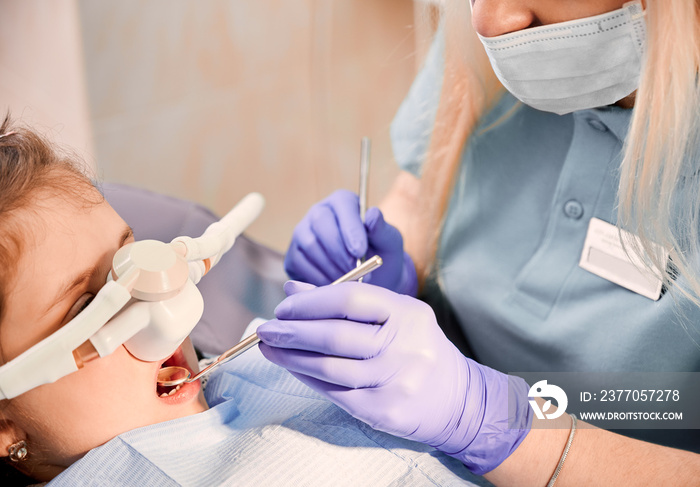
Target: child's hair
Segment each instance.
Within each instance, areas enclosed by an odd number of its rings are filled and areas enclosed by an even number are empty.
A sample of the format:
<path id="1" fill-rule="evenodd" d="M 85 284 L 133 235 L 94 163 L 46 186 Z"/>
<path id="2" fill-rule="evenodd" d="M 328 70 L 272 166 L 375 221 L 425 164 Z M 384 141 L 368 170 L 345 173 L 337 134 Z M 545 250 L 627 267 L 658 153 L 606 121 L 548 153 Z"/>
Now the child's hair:
<path id="1" fill-rule="evenodd" d="M 0 328 L 5 316 L 7 294 L 18 271 L 17 264 L 25 243 L 32 233 L 32 225 L 36 224 L 35 214 L 32 210 L 38 208 L 47 197 L 60 197 L 80 207 L 89 207 L 102 201 L 101 195 L 96 191 L 79 158 L 74 155 L 59 150 L 36 132 L 26 127 L 14 124 L 8 114 L 0 126 Z M 27 485 L 35 482 L 17 470 L 10 461 L 0 461 L 0 485 Z M 0 365 L 6 362 L 0 342 Z M 7 407 L 11 401 L 3 400 L 0 404 L 0 411 Z M 0 420 L 0 428 L 7 427 L 6 422 Z"/>
<path id="2" fill-rule="evenodd" d="M 88 191 L 93 185 L 78 157 L 57 149 L 38 133 L 26 127 L 14 125 L 8 113 L 0 127 L 0 270 L 0 326 L 4 317 L 6 291 L 8 285 L 15 275 L 17 261 L 22 252 L 23 243 L 29 230 L 28 221 L 32 216 L 30 210 L 46 196 L 59 196 L 78 205 L 91 205 L 100 201 L 95 191 Z"/>
<path id="3" fill-rule="evenodd" d="M 674 286 L 700 306 L 700 272 L 696 261 L 700 252 L 700 110 L 700 0 L 646 0 L 647 40 L 646 57 L 620 170 L 618 225 L 642 237 L 642 247 L 627 250 L 648 256 L 643 261 L 666 271 L 663 276 L 666 286 Z M 416 264 L 421 284 L 434 273 L 439 239 L 450 195 L 453 189 L 464 146 L 479 119 L 496 99 L 500 86 L 470 23 L 470 11 L 467 1 L 446 1 L 443 17 L 445 41 L 445 70 L 436 120 L 421 179 L 420 206 L 423 213 L 416 221 L 419 226 L 408 235 L 406 245 Z M 672 266 L 652 251 L 652 241 L 669 250 Z M 673 281 L 677 274 L 683 275 L 684 285 Z"/>

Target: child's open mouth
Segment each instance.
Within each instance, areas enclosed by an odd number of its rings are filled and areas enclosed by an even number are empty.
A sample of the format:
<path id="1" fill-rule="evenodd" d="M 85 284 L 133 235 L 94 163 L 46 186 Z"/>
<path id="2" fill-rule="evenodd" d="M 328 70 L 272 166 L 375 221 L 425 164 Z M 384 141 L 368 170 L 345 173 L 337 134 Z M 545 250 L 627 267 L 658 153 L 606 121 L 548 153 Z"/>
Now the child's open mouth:
<path id="1" fill-rule="evenodd" d="M 199 381 L 190 382 L 172 386 L 163 385 L 158 383 L 156 378 L 156 394 L 159 398 L 167 400 L 169 402 L 177 402 L 190 396 L 197 393 L 200 387 Z M 174 354 L 161 364 L 161 369 L 168 366 L 176 366 L 185 368 L 193 375 L 194 373 L 191 369 L 180 346 Z"/>

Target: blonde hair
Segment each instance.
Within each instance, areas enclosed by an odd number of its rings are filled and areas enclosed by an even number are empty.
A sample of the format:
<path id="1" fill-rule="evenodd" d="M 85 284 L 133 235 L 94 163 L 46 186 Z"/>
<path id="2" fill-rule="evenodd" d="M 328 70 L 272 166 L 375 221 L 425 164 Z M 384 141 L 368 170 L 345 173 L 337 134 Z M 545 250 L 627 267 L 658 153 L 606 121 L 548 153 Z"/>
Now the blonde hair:
<path id="1" fill-rule="evenodd" d="M 647 52 L 620 171 L 618 226 L 641 236 L 642 245 L 627 249 L 642 256 L 645 263 L 663 270 L 663 279 L 668 287 L 677 273 L 685 277 L 686 283 L 682 292 L 700 306 L 700 269 L 689 260 L 700 252 L 700 159 L 697 148 L 700 143 L 700 94 L 698 80 L 700 61 L 700 0 L 646 0 L 648 37 Z M 407 239 L 406 245 L 416 264 L 421 285 L 434 273 L 440 233 L 465 144 L 480 118 L 498 97 L 500 87 L 471 24 L 470 8 L 466 1 L 446 2 L 443 14 L 445 42 L 445 70 L 435 124 L 421 177 L 420 204 L 422 214 L 414 237 Z M 669 250 L 673 266 L 667 268 L 665 260 L 655 251 L 652 241 Z"/>
<path id="2" fill-rule="evenodd" d="M 630 246 L 630 250 L 641 256 L 646 256 L 646 264 L 665 270 L 663 277 L 669 287 L 676 274 L 682 276 L 685 284 L 676 286 L 682 294 L 700 306 L 700 273 L 699 262 L 691 262 L 700 252 L 700 172 L 700 87 L 698 80 L 700 65 L 700 1 L 674 0 L 647 0 L 647 18 L 648 40 L 647 56 L 636 98 L 635 109 L 626 143 L 620 174 L 618 225 L 640 236 L 643 245 Z M 654 250 L 652 241 L 668 250 L 673 265 L 667 270 L 664 257 Z"/>
<path id="3" fill-rule="evenodd" d="M 440 232 L 465 144 L 480 117 L 493 102 L 502 90 L 479 40 L 471 26 L 471 10 L 467 1 L 446 2 L 443 13 L 443 31 L 445 38 L 445 66 L 439 103 L 432 134 L 420 180 L 420 202 L 421 212 L 415 222 L 415 231 L 406 238 L 407 252 L 413 257 L 421 286 L 432 272 L 438 245 Z"/>

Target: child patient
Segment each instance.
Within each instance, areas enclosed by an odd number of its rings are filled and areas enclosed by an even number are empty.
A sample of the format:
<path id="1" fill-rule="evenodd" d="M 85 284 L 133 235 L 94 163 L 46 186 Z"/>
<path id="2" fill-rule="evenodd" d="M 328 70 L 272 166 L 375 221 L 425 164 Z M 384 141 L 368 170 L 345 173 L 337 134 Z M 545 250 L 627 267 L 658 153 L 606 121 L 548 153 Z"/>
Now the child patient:
<path id="1" fill-rule="evenodd" d="M 256 348 L 213 372 L 204 391 L 197 381 L 166 397 L 159 397 L 155 378 L 163 362 L 141 362 L 121 346 L 112 354 L 88 363 L 79 371 L 0 403 L 0 428 L 1 484 L 110 485 L 464 485 L 467 472 L 461 463 L 428 447 L 372 430 L 294 379 L 288 372 L 266 361 Z M 72 158 L 54 148 L 30 128 L 15 126 L 7 116 L 0 130 L 0 364 L 5 364 L 70 321 L 85 308 L 106 281 L 114 252 L 134 239 L 130 228 L 106 201 Z M 196 368 L 194 351 L 187 340 L 175 354 Z"/>

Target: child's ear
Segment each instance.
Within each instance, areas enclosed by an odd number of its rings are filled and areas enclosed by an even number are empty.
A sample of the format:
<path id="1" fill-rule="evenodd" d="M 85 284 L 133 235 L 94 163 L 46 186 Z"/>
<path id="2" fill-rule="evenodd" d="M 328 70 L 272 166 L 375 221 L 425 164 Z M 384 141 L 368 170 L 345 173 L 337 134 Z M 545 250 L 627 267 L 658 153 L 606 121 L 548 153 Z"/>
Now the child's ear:
<path id="1" fill-rule="evenodd" d="M 14 449 L 17 453 L 24 446 L 26 458 L 26 444 L 23 444 L 27 437 L 25 433 L 11 420 L 4 418 L 0 409 L 0 482 L 4 485 L 32 485 L 36 483 L 36 479 L 30 474 L 31 467 L 28 462 L 23 459 L 14 461 L 9 460 L 10 454 L 10 447 L 14 445 Z"/>
<path id="2" fill-rule="evenodd" d="M 9 456 L 9 448 L 16 443 L 26 439 L 26 434 L 11 420 L 0 417 L 0 457 L 5 457 Z"/>

